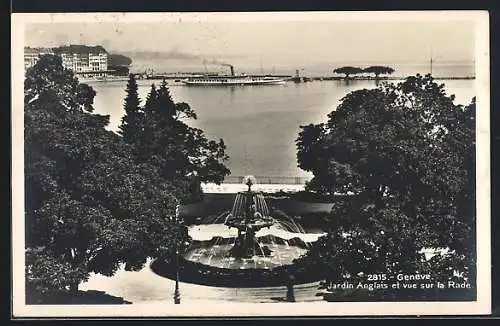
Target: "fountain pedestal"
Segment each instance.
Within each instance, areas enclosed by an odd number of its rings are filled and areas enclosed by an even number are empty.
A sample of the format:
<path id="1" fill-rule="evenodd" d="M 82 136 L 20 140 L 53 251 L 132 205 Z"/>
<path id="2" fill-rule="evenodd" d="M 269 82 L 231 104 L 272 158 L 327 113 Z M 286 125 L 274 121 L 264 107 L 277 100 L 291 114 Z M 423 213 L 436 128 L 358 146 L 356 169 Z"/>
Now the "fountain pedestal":
<path id="1" fill-rule="evenodd" d="M 250 258 L 254 256 L 270 256 L 271 250 L 266 246 L 261 247 L 255 238 L 256 232 L 265 227 L 270 227 L 274 222 L 261 220 L 258 221 L 242 224 L 235 221 L 235 223 L 227 222 L 226 225 L 233 227 L 238 228 L 238 236 L 233 247 L 229 252 L 230 256 L 238 258 Z"/>
<path id="2" fill-rule="evenodd" d="M 238 234 L 233 248 L 229 251 L 229 255 L 236 258 L 250 258 L 254 256 L 271 256 L 271 251 L 267 246 L 261 247 L 255 238 L 256 232 L 265 227 L 269 227 L 274 224 L 274 220 L 268 216 L 268 210 L 262 195 L 251 190 L 252 181 L 248 180 L 248 191 L 238 193 L 232 211 L 231 216 L 227 218 L 225 225 L 238 229 Z"/>

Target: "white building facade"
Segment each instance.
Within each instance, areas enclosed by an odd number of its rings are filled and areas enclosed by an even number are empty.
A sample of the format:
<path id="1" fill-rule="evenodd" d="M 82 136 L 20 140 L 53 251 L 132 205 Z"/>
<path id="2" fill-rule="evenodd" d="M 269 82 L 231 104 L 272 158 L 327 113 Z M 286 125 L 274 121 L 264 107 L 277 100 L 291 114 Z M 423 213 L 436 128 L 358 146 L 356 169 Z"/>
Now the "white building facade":
<path id="1" fill-rule="evenodd" d="M 61 56 L 63 66 L 66 68 L 71 70 L 77 74 L 92 77 L 105 76 L 108 72 L 108 53 L 100 46 L 93 47 L 80 45 L 71 45 L 52 49 L 36 48 L 25 48 L 24 54 L 25 70 L 35 65 L 40 57 L 45 54 L 55 54 Z"/>
<path id="2" fill-rule="evenodd" d="M 27 69 L 33 67 L 38 61 L 40 57 L 40 56 L 48 54 L 53 55 L 54 53 L 55 52 L 51 49 L 45 48 L 33 48 L 25 47 L 24 50 L 24 65 L 25 69 Z"/>

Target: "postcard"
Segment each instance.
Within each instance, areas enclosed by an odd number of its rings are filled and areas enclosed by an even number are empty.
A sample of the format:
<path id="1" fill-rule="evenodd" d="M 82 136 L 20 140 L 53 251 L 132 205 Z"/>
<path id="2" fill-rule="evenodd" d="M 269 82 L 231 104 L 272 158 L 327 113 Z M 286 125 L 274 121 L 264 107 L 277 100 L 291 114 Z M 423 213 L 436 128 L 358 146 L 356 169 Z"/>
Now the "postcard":
<path id="1" fill-rule="evenodd" d="M 12 151 L 13 318 L 64 317 L 189 317 L 474 315 L 491 313 L 490 230 L 489 16 L 484 11 L 423 11 L 357 12 L 96 13 L 12 14 Z"/>

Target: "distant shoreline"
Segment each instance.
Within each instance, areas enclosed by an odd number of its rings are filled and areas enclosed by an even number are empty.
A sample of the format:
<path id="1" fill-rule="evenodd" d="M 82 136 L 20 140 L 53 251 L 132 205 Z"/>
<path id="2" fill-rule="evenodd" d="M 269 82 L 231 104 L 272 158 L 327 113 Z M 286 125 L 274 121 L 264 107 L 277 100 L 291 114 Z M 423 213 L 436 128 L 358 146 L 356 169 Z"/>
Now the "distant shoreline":
<path id="1" fill-rule="evenodd" d="M 344 81 L 348 82 L 353 81 L 382 81 L 403 80 L 408 77 L 397 76 L 385 77 L 374 78 L 376 77 L 350 77 L 346 79 L 345 77 L 331 76 L 315 76 L 313 77 L 306 77 L 307 81 L 300 81 L 299 83 L 314 81 Z M 433 76 L 434 80 L 474 80 L 476 76 Z M 153 75 L 146 78 L 140 78 L 138 79 L 157 80 L 163 80 L 181 79 L 183 78 L 178 76 L 172 75 Z M 272 77 L 280 78 L 285 77 L 282 75 L 265 75 Z M 286 78 L 286 82 L 294 82 L 293 78 Z"/>
<path id="2" fill-rule="evenodd" d="M 284 80 L 287 83 L 295 83 L 299 84 L 312 82 L 319 81 L 332 81 L 343 82 L 350 83 L 348 82 L 367 81 L 383 82 L 386 81 L 402 81 L 408 77 L 386 77 L 377 79 L 373 77 L 359 77 L 346 79 L 345 77 L 321 77 L 307 77 L 307 81 L 295 81 L 291 79 Z M 80 82 L 85 83 L 97 83 L 120 82 L 126 82 L 128 79 L 128 77 L 123 77 L 119 78 L 90 79 L 81 79 Z M 432 77 L 436 80 L 475 80 L 475 76 L 448 76 L 446 77 Z M 168 76 L 151 76 L 147 78 L 137 78 L 140 80 L 147 80 L 160 81 L 164 79 L 173 81 L 179 79 L 178 77 Z M 175 83 L 168 83 L 172 86 L 174 85 L 178 86 L 184 84 L 179 81 Z"/>

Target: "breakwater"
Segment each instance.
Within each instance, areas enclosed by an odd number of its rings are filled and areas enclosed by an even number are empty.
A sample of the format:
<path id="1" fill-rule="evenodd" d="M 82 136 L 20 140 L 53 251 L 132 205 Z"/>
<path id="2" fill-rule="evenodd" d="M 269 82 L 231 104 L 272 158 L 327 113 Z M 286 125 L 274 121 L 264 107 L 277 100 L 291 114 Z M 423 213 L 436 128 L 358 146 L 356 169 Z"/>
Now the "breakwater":
<path id="1" fill-rule="evenodd" d="M 353 80 L 356 81 L 366 81 L 370 80 L 374 81 L 397 80 L 403 80 L 407 77 L 398 76 L 384 77 L 374 78 L 376 77 L 350 77 L 346 79 L 345 77 L 340 77 L 334 76 L 336 77 L 312 77 L 311 80 L 326 80 L 349 81 Z M 432 76 L 436 80 L 474 80 L 476 76 Z"/>

